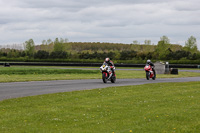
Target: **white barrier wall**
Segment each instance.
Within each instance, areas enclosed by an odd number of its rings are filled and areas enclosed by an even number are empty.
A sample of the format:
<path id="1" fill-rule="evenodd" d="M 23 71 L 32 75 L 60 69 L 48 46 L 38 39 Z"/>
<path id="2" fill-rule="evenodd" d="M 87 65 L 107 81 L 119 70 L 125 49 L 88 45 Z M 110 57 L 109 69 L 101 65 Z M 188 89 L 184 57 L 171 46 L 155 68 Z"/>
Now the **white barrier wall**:
<path id="1" fill-rule="evenodd" d="M 165 63 L 157 62 L 155 64 L 154 62 L 156 74 L 165 74 Z"/>

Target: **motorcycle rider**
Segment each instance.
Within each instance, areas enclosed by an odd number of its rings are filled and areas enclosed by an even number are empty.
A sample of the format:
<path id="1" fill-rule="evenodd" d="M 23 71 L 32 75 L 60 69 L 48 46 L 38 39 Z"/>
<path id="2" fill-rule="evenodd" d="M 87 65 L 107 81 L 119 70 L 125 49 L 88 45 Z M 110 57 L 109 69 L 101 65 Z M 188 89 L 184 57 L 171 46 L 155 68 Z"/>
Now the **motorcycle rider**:
<path id="1" fill-rule="evenodd" d="M 108 64 L 108 67 L 109 65 L 112 71 L 114 75 L 115 72 L 114 71 L 115 66 L 114 68 L 114 63 L 110 60 L 111 59 L 107 57 L 106 59 L 105 57 L 105 60 L 103 64 L 106 63 Z"/>
<path id="2" fill-rule="evenodd" d="M 152 71 L 154 72 L 155 75 L 155 68 L 154 70 L 155 65 L 152 63 L 150 59 L 148 59 L 146 64 L 148 64 L 152 67 Z"/>

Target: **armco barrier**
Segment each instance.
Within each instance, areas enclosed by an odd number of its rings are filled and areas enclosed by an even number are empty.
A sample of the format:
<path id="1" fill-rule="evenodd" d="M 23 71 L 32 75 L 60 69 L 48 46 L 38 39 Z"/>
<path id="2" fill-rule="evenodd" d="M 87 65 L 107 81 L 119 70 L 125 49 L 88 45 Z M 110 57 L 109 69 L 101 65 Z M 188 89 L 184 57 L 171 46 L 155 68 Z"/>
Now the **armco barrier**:
<path id="1" fill-rule="evenodd" d="M 17 65 L 32 66 L 94 66 L 98 67 L 102 65 L 102 63 L 51 63 L 47 62 L 49 63 L 43 62 L 13 62 L 8 64 L 13 65 Z M 116 67 L 144 67 L 144 64 L 115 64 Z M 4 63 L 0 63 L 0 65 L 6 64 Z"/>
<path id="2" fill-rule="evenodd" d="M 198 65 L 194 65 L 182 64 L 170 64 L 169 67 L 172 68 L 198 68 Z"/>
<path id="3" fill-rule="evenodd" d="M 41 62 L 9 62 L 10 66 L 15 65 L 33 66 L 93 66 L 98 67 L 102 65 L 102 63 L 57 63 Z M 169 64 L 169 68 L 196 68 L 200 67 L 200 65 L 196 65 L 180 64 Z M 116 67 L 143 67 L 146 65 L 144 64 L 115 64 Z M 1 67 L 2 66 L 6 63 L 0 63 Z"/>

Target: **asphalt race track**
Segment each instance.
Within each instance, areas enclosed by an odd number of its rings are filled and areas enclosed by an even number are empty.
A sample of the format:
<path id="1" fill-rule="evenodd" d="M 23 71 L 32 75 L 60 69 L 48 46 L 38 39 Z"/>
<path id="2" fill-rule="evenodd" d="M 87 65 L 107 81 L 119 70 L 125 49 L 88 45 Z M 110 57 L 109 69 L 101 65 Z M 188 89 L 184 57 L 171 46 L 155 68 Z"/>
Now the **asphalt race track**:
<path id="1" fill-rule="evenodd" d="M 45 94 L 52 93 L 62 92 L 73 91 L 91 89 L 99 88 L 103 88 L 117 86 L 137 85 L 153 83 L 175 82 L 185 82 L 196 81 L 200 81 L 200 77 L 190 77 L 186 78 L 159 78 L 155 80 L 146 80 L 145 78 L 141 79 L 117 79 L 116 83 L 112 83 L 110 82 L 106 83 L 106 84 L 102 82 L 102 79 L 97 79 L 77 80 L 66 80 L 46 81 L 42 81 L 22 82 L 18 82 L 4 83 L 0 83 L 0 100 L 8 99 L 13 98 L 29 96 Z"/>

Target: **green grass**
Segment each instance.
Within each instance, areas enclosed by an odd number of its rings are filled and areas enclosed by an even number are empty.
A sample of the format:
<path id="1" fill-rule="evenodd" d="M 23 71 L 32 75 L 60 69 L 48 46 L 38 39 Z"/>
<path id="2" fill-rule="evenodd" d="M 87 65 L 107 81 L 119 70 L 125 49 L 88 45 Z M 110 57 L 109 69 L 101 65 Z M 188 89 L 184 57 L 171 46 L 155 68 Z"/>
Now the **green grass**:
<path id="1" fill-rule="evenodd" d="M 67 67 L 54 67 L 56 68 L 50 67 L 32 67 L 22 66 L 18 67 L 14 66 L 12 67 L 1 67 L 0 70 L 0 82 L 14 82 L 31 81 L 35 81 L 54 80 L 64 80 L 83 79 L 100 79 L 101 77 L 101 75 L 100 70 L 89 70 L 69 69 L 62 69 Z M 122 79 L 129 78 L 145 78 L 145 73 L 144 71 L 130 70 L 131 71 L 125 70 L 116 70 L 117 79 L 124 78 Z M 179 72 L 179 75 L 171 75 L 161 74 L 157 75 L 157 78 L 169 78 L 188 77 L 196 77 L 200 76 L 200 73 L 188 72 Z"/>
<path id="2" fill-rule="evenodd" d="M 50 68 L 39 67 L 41 68 L 37 67 L 2 67 L 0 70 L 0 75 L 4 74 L 9 75 L 20 75 L 37 74 L 89 74 L 93 73 L 94 74 L 100 72 L 97 70 L 88 70 L 72 69 L 56 69 L 49 67 Z"/>
<path id="3" fill-rule="evenodd" d="M 188 82 L 184 83 L 164 83 L 140 85 L 136 86 L 116 87 L 100 89 L 88 90 L 44 95 L 5 100 L 0 102 L 0 132 L 6 133 L 27 132 L 49 132 L 56 133 L 60 132 L 75 133 L 127 133 L 131 132 L 136 133 L 171 133 L 175 132 L 182 133 L 196 133 L 200 132 L 200 82 Z"/>

